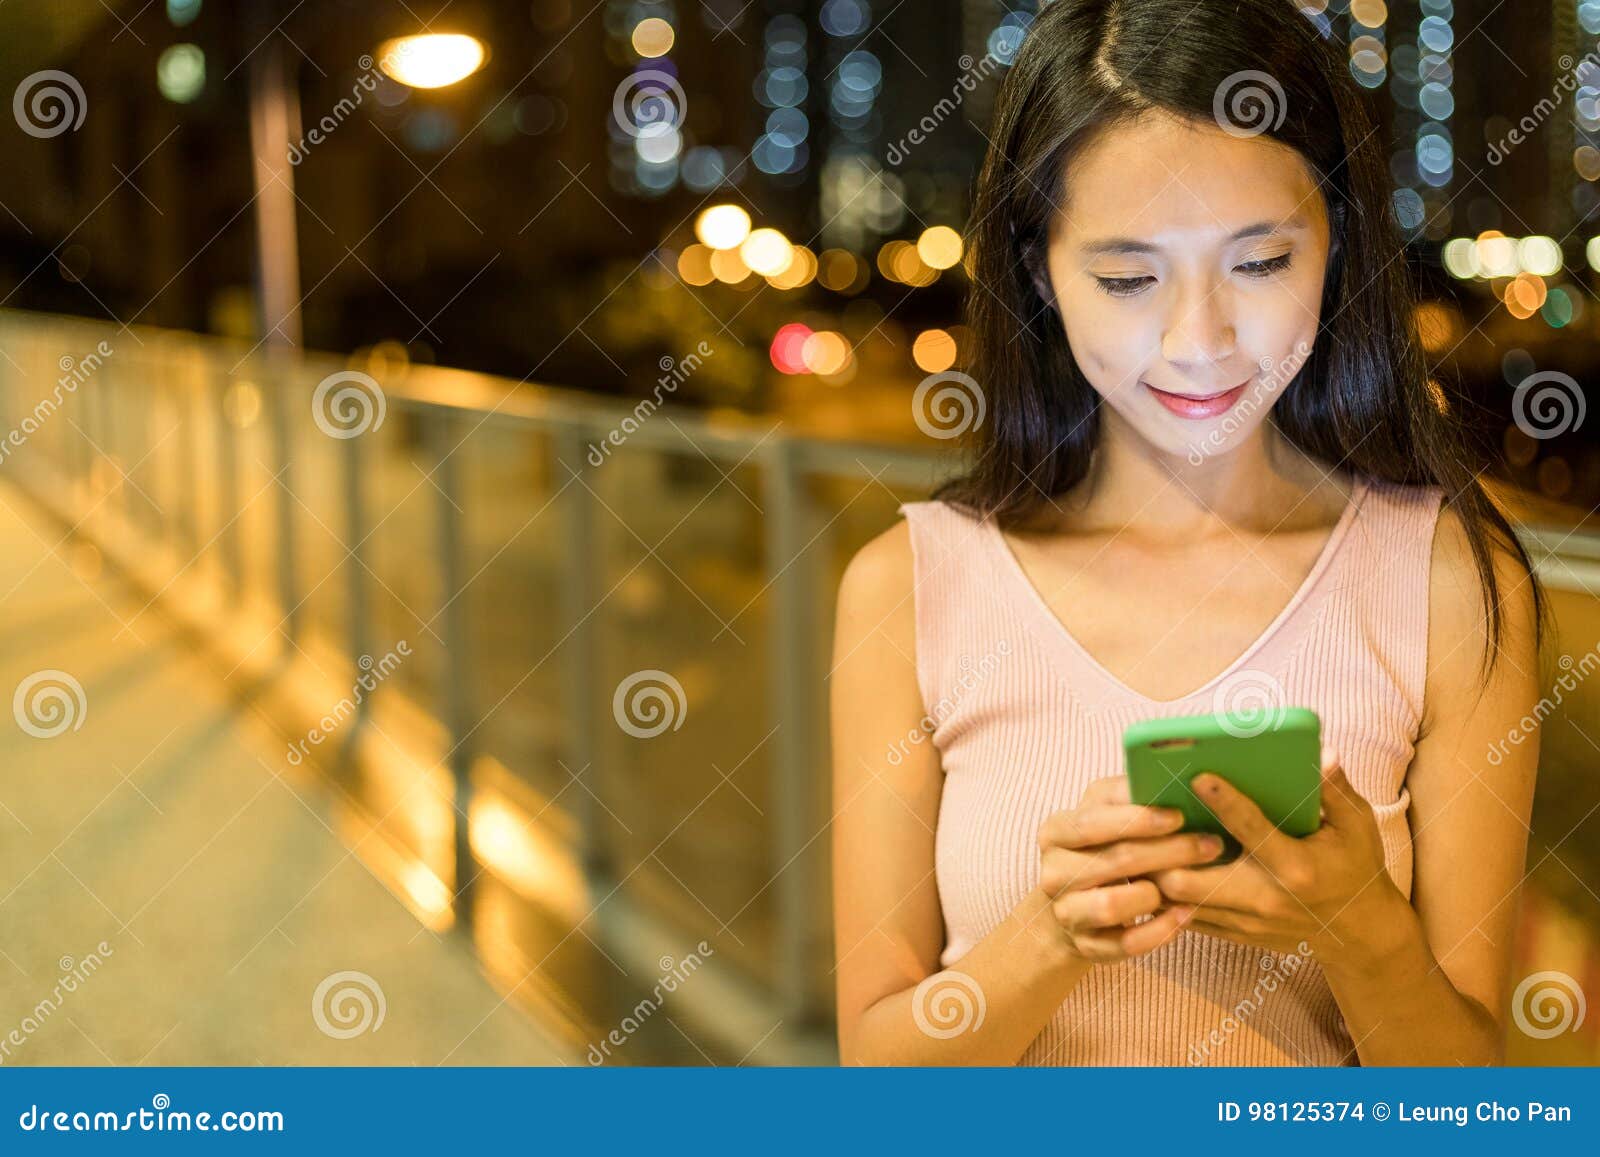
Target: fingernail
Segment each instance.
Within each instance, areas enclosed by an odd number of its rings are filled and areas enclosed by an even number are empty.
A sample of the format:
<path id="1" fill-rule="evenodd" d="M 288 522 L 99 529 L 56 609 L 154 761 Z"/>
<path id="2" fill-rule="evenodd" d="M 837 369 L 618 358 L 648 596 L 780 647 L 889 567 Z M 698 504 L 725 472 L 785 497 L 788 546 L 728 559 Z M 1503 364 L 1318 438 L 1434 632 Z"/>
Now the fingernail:
<path id="1" fill-rule="evenodd" d="M 1209 855 L 1213 857 L 1221 852 L 1223 848 L 1223 842 L 1220 837 L 1213 835 L 1206 835 L 1202 841 L 1202 848 Z"/>

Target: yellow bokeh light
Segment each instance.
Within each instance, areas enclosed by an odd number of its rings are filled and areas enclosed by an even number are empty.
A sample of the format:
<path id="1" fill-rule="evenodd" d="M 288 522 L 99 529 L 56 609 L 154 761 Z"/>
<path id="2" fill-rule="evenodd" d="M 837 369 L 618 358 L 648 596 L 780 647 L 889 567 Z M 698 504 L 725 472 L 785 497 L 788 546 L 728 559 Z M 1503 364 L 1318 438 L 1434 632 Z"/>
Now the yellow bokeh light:
<path id="1" fill-rule="evenodd" d="M 917 242 L 916 251 L 921 261 L 931 269 L 942 270 L 952 268 L 960 262 L 963 254 L 963 244 L 959 233 L 951 227 L 939 225 L 925 230 Z"/>
<path id="2" fill-rule="evenodd" d="M 769 277 L 770 284 L 775 288 L 782 290 L 796 289 L 807 285 L 816 277 L 818 269 L 818 260 L 805 246 L 794 246 L 792 250 L 792 260 L 788 267 L 780 273 Z"/>
<path id="3" fill-rule="evenodd" d="M 1516 242 L 1498 231 L 1490 230 L 1480 234 L 1476 244 L 1478 265 L 1481 276 L 1493 278 L 1514 276 L 1518 271 Z"/>
<path id="4" fill-rule="evenodd" d="M 1440 301 L 1427 301 L 1418 305 L 1415 312 L 1417 328 L 1424 349 L 1431 353 L 1437 353 L 1453 347 L 1459 339 L 1461 326 L 1459 313 L 1452 306 Z"/>
<path id="5" fill-rule="evenodd" d="M 767 277 L 777 276 L 787 270 L 794 258 L 794 247 L 779 230 L 771 228 L 753 230 L 740 246 L 740 253 L 744 261 L 752 271 Z"/>
<path id="6" fill-rule="evenodd" d="M 675 33 L 672 25 L 665 20 L 658 17 L 650 17 L 641 21 L 633 30 L 631 40 L 635 53 L 644 58 L 654 58 L 666 55 L 672 49 L 675 39 Z"/>
<path id="7" fill-rule="evenodd" d="M 1506 285 L 1504 298 L 1507 309 L 1515 317 L 1526 321 L 1543 306 L 1547 297 L 1547 288 L 1543 278 L 1530 274 L 1524 273 L 1518 275 Z"/>
<path id="8" fill-rule="evenodd" d="M 730 285 L 738 285 L 748 277 L 751 271 L 737 249 L 716 249 L 712 254 L 710 261 L 711 270 L 717 280 Z"/>
<path id="9" fill-rule="evenodd" d="M 942 329 L 929 329 L 920 333 L 913 343 L 912 354 L 915 364 L 926 373 L 938 373 L 951 368 L 955 363 L 957 355 L 957 345 L 953 335 Z"/>
<path id="10" fill-rule="evenodd" d="M 1384 0 L 1352 0 L 1349 11 L 1352 20 L 1365 27 L 1377 29 L 1381 27 L 1387 22 L 1388 12 Z"/>
<path id="11" fill-rule="evenodd" d="M 473 37 L 461 34 L 439 34 L 432 33 L 390 39 L 378 47 L 378 63 L 383 72 L 401 83 L 413 88 L 432 89 L 454 84 L 475 72 L 484 64 L 487 54 L 482 42 Z"/>
<path id="12" fill-rule="evenodd" d="M 1574 153 L 1573 161 L 1575 169 L 1582 178 L 1587 181 L 1593 181 L 1600 180 L 1600 151 L 1591 145 L 1586 144 L 1577 148 Z"/>
<path id="13" fill-rule="evenodd" d="M 901 248 L 897 249 L 893 258 L 894 279 L 914 287 L 928 286 L 937 280 L 938 272 L 923 262 L 917 246 L 902 242 Z"/>
<path id="14" fill-rule="evenodd" d="M 842 334 L 834 331 L 818 331 L 807 338 L 803 344 L 801 356 L 806 368 L 813 373 L 825 376 L 841 373 L 850 365 L 853 356 L 849 342 Z"/>
<path id="15" fill-rule="evenodd" d="M 877 266 L 882 275 L 892 281 L 900 281 L 897 271 L 897 259 L 900 253 L 910 247 L 909 243 L 903 240 L 894 240 L 886 243 L 879 249 L 876 260 Z"/>
<path id="16" fill-rule="evenodd" d="M 695 228 L 696 237 L 704 244 L 713 249 L 720 250 L 733 249 L 741 245 L 750 234 L 751 220 L 749 213 L 740 206 L 732 204 L 721 204 L 706 209 L 697 218 Z"/>
<path id="17" fill-rule="evenodd" d="M 842 294 L 856 289 L 866 276 L 864 265 L 854 254 L 846 250 L 834 248 L 824 251 L 819 260 L 818 282 L 828 289 Z"/>
<path id="18" fill-rule="evenodd" d="M 677 269 L 680 279 L 689 285 L 702 286 L 710 284 L 715 278 L 712 268 L 713 249 L 701 244 L 694 244 L 685 248 L 678 258 Z"/>

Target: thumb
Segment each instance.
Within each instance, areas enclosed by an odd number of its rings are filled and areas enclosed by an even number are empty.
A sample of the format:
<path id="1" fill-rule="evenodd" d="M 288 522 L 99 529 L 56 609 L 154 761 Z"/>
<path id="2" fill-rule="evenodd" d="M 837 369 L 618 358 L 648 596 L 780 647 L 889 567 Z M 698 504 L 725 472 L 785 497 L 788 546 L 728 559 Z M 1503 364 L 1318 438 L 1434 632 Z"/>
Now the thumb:
<path id="1" fill-rule="evenodd" d="M 1350 782 L 1343 769 L 1338 754 L 1324 749 L 1321 772 L 1322 804 L 1326 821 L 1336 828 L 1349 828 L 1370 811 L 1370 806 Z"/>

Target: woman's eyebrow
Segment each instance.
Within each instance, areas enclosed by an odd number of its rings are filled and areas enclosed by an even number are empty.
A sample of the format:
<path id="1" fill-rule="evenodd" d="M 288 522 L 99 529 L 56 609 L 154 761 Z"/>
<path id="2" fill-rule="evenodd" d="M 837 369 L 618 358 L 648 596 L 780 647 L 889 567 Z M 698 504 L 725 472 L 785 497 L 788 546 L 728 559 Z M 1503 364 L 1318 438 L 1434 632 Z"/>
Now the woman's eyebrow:
<path id="1" fill-rule="evenodd" d="M 1161 247 L 1151 243 L 1124 237 L 1112 237 L 1086 243 L 1080 246 L 1081 251 L 1090 256 L 1109 254 L 1149 254 L 1161 252 Z M 1262 221 L 1253 223 L 1238 230 L 1226 239 L 1230 243 L 1280 232 L 1294 231 L 1304 226 L 1305 222 L 1301 215 L 1296 214 L 1280 222 Z"/>

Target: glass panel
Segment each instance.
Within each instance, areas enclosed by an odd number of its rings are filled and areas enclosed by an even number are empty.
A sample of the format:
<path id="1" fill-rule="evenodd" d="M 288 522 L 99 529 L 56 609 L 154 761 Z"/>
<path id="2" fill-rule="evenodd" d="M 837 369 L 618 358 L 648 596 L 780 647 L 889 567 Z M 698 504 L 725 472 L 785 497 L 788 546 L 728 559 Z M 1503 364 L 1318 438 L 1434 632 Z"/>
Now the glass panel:
<path id="1" fill-rule="evenodd" d="M 297 568 L 296 591 L 304 629 L 319 649 L 348 657 L 350 634 L 348 618 L 349 546 L 346 476 L 351 450 L 346 440 L 331 436 L 315 422 L 312 409 L 313 381 L 300 374 L 285 396 L 291 463 L 290 479 Z"/>
<path id="2" fill-rule="evenodd" d="M 223 397 L 224 414 L 233 430 L 237 457 L 239 512 L 235 525 L 243 561 L 244 591 L 247 602 L 260 613 L 280 617 L 283 610 L 277 607 L 277 504 L 280 496 L 274 477 L 279 465 L 271 434 L 271 419 L 266 407 L 272 402 L 264 393 L 272 384 L 245 367 L 244 376 L 233 379 Z"/>
<path id="3" fill-rule="evenodd" d="M 603 571 L 593 602 L 601 625 L 601 727 L 609 741 L 596 775 L 604 805 L 598 820 L 616 874 L 628 898 L 686 930 L 689 940 L 714 939 L 727 958 L 770 984 L 777 980 L 773 846 L 774 723 L 771 719 L 761 477 L 752 465 L 734 467 L 727 475 L 687 447 L 684 454 L 637 448 L 632 443 L 613 452 L 591 477 Z"/>
<path id="4" fill-rule="evenodd" d="M 440 701 L 442 643 L 437 613 L 440 605 L 437 554 L 436 505 L 442 500 L 430 473 L 433 465 L 424 437 L 422 414 L 388 399 L 385 420 L 349 441 L 358 454 L 367 516 L 364 528 L 366 581 L 371 619 L 370 643 L 376 659 L 405 641 L 413 652 L 385 682 L 383 690 L 403 690 L 425 711 L 436 712 Z"/>
<path id="5" fill-rule="evenodd" d="M 569 543 L 568 501 L 555 495 L 569 476 L 554 466 L 550 436 L 524 426 L 479 419 L 475 414 L 456 422 L 452 443 L 462 486 L 465 600 L 470 628 L 476 749 L 494 756 L 548 798 L 560 797 L 560 806 L 570 811 L 580 802 L 565 791 L 579 768 L 563 769 L 570 748 L 567 730 L 571 684 L 566 677 L 575 644 L 563 611 L 563 567 L 577 564 Z"/>

